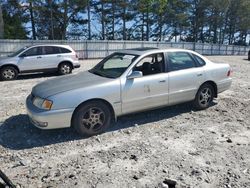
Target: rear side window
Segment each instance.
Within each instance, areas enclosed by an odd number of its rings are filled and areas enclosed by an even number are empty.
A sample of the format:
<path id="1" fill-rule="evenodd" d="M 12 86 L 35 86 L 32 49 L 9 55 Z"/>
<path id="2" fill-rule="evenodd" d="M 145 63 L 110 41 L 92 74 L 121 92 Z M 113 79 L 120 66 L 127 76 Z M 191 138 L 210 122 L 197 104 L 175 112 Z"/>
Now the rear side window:
<path id="1" fill-rule="evenodd" d="M 182 70 L 185 69 L 192 68 L 196 66 L 194 61 L 193 59 L 188 53 L 184 52 L 167 52 L 168 56 L 169 70 L 172 71 Z"/>
<path id="2" fill-rule="evenodd" d="M 206 64 L 204 60 L 198 56 L 194 54 L 192 54 L 193 56 L 196 60 L 198 64 L 198 66 L 204 66 Z"/>
<path id="3" fill-rule="evenodd" d="M 31 48 L 26 51 L 22 54 L 19 56 L 34 56 L 41 55 L 41 47 L 35 47 Z"/>
<path id="4" fill-rule="evenodd" d="M 55 54 L 54 49 L 54 47 L 50 46 L 47 46 L 43 47 L 43 53 L 44 55 Z"/>

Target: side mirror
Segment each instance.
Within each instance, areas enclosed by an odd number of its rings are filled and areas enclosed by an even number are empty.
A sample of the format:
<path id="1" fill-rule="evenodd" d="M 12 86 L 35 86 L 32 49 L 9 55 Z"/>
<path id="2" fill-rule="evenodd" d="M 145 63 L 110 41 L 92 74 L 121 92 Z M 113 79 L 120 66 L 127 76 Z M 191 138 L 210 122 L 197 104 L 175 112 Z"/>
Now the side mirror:
<path id="1" fill-rule="evenodd" d="M 127 79 L 132 79 L 142 77 L 143 75 L 141 71 L 134 71 L 129 75 L 128 74 Z"/>

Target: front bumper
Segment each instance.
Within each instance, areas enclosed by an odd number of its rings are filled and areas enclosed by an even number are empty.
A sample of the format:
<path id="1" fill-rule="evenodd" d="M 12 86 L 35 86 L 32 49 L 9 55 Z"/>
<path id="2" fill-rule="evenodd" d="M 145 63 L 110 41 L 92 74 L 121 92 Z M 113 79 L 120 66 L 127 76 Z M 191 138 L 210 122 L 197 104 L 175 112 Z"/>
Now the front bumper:
<path id="1" fill-rule="evenodd" d="M 32 124 L 41 129 L 53 129 L 70 127 L 71 123 L 71 119 L 74 109 L 66 109 L 52 110 L 48 110 L 50 111 L 40 109 L 33 105 L 31 98 L 31 95 L 29 95 L 26 100 L 26 107 L 27 113 L 30 119 Z"/>

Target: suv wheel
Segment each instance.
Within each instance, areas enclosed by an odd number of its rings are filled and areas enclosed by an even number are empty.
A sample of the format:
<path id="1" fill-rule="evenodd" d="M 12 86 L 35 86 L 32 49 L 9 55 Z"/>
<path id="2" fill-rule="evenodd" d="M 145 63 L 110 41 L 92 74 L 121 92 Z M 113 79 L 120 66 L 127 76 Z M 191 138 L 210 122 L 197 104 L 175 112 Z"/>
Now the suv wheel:
<path id="1" fill-rule="evenodd" d="M 109 107 L 104 103 L 99 101 L 94 101 L 85 104 L 81 106 L 75 112 L 72 120 L 73 126 L 80 135 L 90 136 L 99 134 L 105 131 L 110 125 L 112 121 L 112 114 Z"/>
<path id="2" fill-rule="evenodd" d="M 201 86 L 196 95 L 195 102 L 194 100 L 194 105 L 196 109 L 201 110 L 208 108 L 211 104 L 213 100 L 214 96 L 214 88 L 209 84 L 205 84 Z"/>
<path id="3" fill-rule="evenodd" d="M 1 80 L 13 80 L 17 78 L 18 73 L 17 69 L 11 66 L 5 66 L 7 67 L 3 67 L 0 71 L 0 76 Z"/>
<path id="4" fill-rule="evenodd" d="M 70 74 L 72 71 L 72 65 L 69 63 L 61 63 L 59 66 L 58 70 L 61 75 L 63 75 Z"/>

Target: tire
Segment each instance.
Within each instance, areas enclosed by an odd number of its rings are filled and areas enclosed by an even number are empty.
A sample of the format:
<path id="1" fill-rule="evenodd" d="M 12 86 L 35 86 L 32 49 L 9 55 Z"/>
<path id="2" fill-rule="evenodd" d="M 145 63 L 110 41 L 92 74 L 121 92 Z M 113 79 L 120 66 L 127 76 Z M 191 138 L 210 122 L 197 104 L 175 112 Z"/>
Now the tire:
<path id="1" fill-rule="evenodd" d="M 7 67 L 3 67 L 0 71 L 0 79 L 6 81 L 10 80 L 14 80 L 16 79 L 18 75 L 18 71 L 15 67 L 11 66 L 5 66 Z"/>
<path id="2" fill-rule="evenodd" d="M 196 95 L 194 102 L 194 107 L 198 110 L 202 110 L 208 108 L 210 106 L 211 106 L 213 100 L 215 95 L 213 86 L 209 84 L 203 84 L 199 89 Z"/>
<path id="3" fill-rule="evenodd" d="M 58 70 L 59 74 L 64 75 L 72 73 L 72 69 L 73 69 L 71 64 L 66 62 L 65 63 L 61 63 L 58 68 Z"/>
<path id="4" fill-rule="evenodd" d="M 94 102 L 89 102 L 79 107 L 75 112 L 72 119 L 72 125 L 79 134 L 83 136 L 90 136 L 99 134 L 103 132 L 111 125 L 112 121 L 112 113 L 108 105 L 100 101 L 92 101 Z"/>

